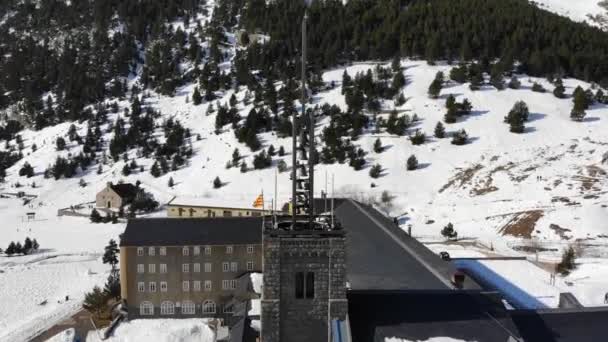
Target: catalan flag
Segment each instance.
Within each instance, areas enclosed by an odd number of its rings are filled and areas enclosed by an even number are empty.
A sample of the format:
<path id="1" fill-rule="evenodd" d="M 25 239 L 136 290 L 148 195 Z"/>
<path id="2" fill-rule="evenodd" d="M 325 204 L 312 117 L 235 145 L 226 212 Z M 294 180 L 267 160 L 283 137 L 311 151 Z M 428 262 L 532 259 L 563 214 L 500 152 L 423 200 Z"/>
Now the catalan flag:
<path id="1" fill-rule="evenodd" d="M 264 199 L 263 194 L 260 194 L 256 199 L 253 204 L 253 207 L 256 208 L 263 208 L 264 204 Z"/>

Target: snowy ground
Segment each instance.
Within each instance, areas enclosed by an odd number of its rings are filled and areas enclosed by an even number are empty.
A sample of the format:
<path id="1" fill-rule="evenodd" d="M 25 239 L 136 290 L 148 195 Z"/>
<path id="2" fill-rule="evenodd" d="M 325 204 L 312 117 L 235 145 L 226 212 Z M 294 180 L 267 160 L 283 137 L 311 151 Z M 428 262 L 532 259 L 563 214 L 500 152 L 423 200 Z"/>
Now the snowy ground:
<path id="1" fill-rule="evenodd" d="M 102 341 L 113 342 L 137 342 L 141 341 L 152 342 L 211 342 L 215 341 L 215 334 L 208 324 L 208 320 L 200 319 L 147 319 L 143 320 L 135 320 L 120 324 L 113 334 L 109 339 Z M 101 342 L 96 331 L 91 331 L 87 337 L 86 342 Z"/>
<path id="2" fill-rule="evenodd" d="M 575 1 L 571 0 L 532 0 L 530 1 L 536 3 L 539 7 L 547 10 L 570 18 L 575 21 L 587 21 L 592 24 L 599 24 L 590 19 L 590 16 L 603 15 L 607 14 L 607 9 L 601 7 L 599 4 L 602 0 L 579 0 Z"/>

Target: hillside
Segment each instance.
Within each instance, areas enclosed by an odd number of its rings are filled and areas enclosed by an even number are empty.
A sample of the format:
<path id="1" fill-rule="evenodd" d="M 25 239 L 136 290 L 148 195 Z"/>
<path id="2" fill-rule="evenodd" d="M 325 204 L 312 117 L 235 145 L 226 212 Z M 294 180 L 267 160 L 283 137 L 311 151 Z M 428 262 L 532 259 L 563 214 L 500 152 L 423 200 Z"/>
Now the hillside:
<path id="1" fill-rule="evenodd" d="M 439 57 L 431 61 L 406 57 L 355 59 L 310 72 L 310 104 L 317 116 L 315 130 L 319 155 L 316 171 L 315 195 L 323 191 L 374 203 L 389 215 L 399 217 L 400 226 L 438 251 L 463 249 L 460 254 L 522 255 L 537 247 L 542 262 L 557 262 L 563 249 L 575 242 L 581 253 L 579 269 L 567 277 L 560 278 L 562 290 L 573 291 L 585 305 L 602 305 L 605 289 L 601 282 L 608 273 L 608 166 L 605 155 L 608 151 L 608 97 L 596 96 L 600 86 L 562 74 L 530 77 L 520 63 L 472 60 L 465 64 L 466 76 L 458 82 L 449 78 L 453 67 Z M 256 44 L 246 47 L 237 43 L 239 26 L 227 24 L 226 32 L 213 30 L 221 19 L 229 23 L 231 7 L 210 1 L 200 3 L 187 19 L 175 15 L 166 24 L 165 42 L 188 38 L 189 43 L 163 46 L 163 39 L 151 39 L 140 45 L 125 77 L 113 75 L 104 84 L 109 88 L 120 82 L 120 89 L 84 104 L 82 110 L 69 111 L 66 96 L 56 94 L 61 85 L 41 94 L 42 109 L 35 111 L 34 121 L 20 99 L 5 107 L 0 148 L 3 163 L 20 152 L 23 157 L 7 168 L 0 189 L 1 248 L 27 237 L 37 238 L 42 250 L 31 256 L 0 256 L 0 341 L 23 341 L 74 312 L 80 305 L 85 292 L 104 283 L 110 268 L 100 262 L 104 246 L 123 231 L 126 223 L 94 224 L 88 220 L 95 194 L 108 182 L 140 182 L 145 190 L 152 193 L 162 208 L 143 216 L 165 216 L 162 205 L 175 196 L 220 199 L 250 204 L 263 190 L 267 207 L 273 201 L 280 205 L 290 200 L 291 139 L 289 135 L 291 111 L 301 109 L 294 68 L 253 68 L 269 57 Z M 468 98 L 472 106 L 469 114 L 458 114 L 455 123 L 445 123 L 446 138 L 433 137 L 436 123 L 446 121 L 446 102 L 451 94 L 458 103 Z M 524 101 L 530 110 L 523 134 L 512 133 L 504 119 L 517 101 Z M 593 92 L 583 121 L 570 120 L 576 87 Z M 446 245 L 440 230 L 451 221 L 463 241 Z M 429 88 L 439 71 L 446 75 L 437 98 L 428 97 Z M 469 134 L 466 145 L 453 145 L 451 135 L 463 129 Z M 59 209 L 78 207 L 82 217 L 57 216 Z M 497 90 L 497 80 L 507 83 L 515 76 L 522 86 Z M 409 138 L 418 132 L 426 133 L 426 142 L 415 146 Z M 562 75 L 565 94 L 561 99 L 552 94 Z M 412 154 L 418 159 L 418 168 L 409 172 L 405 165 Z M 29 126 L 17 132 L 7 132 L 16 119 Z M 34 169 L 31 177 L 19 174 L 27 163 Z M 273 42 L 275 35 L 263 31 L 260 40 Z M 272 145 L 276 152 L 270 159 L 259 157 L 263 150 L 266 155 Z M 382 170 L 376 179 L 369 176 L 374 164 Z M 21 190 L 31 197 L 28 203 L 14 195 Z M 236 165 L 226 168 L 237 148 Z M 275 173 L 278 181 L 278 196 L 273 196 Z M 111 23 L 113 33 L 121 28 L 120 22 Z M 167 61 L 165 47 L 177 61 Z M 35 212 L 35 220 L 27 221 L 27 212 Z M 219 189 L 213 186 L 217 176 L 223 184 Z M 62 137 L 66 146 L 59 149 L 57 139 Z M 345 71 L 351 82 L 343 85 Z M 547 92 L 531 91 L 541 85 Z M 373 148 L 379 138 L 382 149 Z M 67 165 L 56 162 L 62 157 Z"/>
<path id="2" fill-rule="evenodd" d="M 597 0 L 576 1 L 576 2 L 565 0 L 537 0 L 532 2 L 538 4 L 539 7 L 568 17 L 576 21 L 586 21 L 593 25 L 606 29 L 608 26 L 608 5 L 605 1 Z"/>

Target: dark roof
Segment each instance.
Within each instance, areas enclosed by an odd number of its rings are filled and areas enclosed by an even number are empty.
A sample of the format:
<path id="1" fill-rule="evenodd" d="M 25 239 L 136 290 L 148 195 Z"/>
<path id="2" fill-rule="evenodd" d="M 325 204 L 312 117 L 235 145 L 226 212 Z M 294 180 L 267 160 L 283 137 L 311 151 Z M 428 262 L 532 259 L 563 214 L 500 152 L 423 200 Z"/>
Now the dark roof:
<path id="1" fill-rule="evenodd" d="M 379 291 L 375 292 L 348 292 L 348 299 L 350 325 L 352 332 L 353 342 L 379 342 L 392 337 L 415 341 L 425 341 L 435 337 L 448 337 L 459 340 L 483 342 L 509 342 L 513 341 L 548 342 L 593 342 L 606 340 L 608 316 L 608 308 L 580 309 L 567 309 L 511 311 L 505 310 L 499 299 L 499 294 L 468 291 L 434 292 L 400 292 Z"/>
<path id="2" fill-rule="evenodd" d="M 241 217 L 223 218 L 152 218 L 130 219 L 121 240 L 121 246 L 159 246 L 221 244 L 260 244 L 262 240 L 262 217 Z"/>
<path id="3" fill-rule="evenodd" d="M 116 184 L 110 185 L 111 189 L 115 192 L 122 198 L 133 198 L 137 195 L 138 189 L 136 186 L 130 183 L 119 183 L 121 184 Z"/>
<path id="4" fill-rule="evenodd" d="M 344 200 L 335 211 L 336 216 L 346 231 L 347 243 L 347 278 L 352 290 L 449 290 L 453 288 L 450 281 L 456 269 L 451 262 L 444 261 L 421 243 L 407 234 L 390 219 L 372 207 L 350 200 Z M 481 289 L 472 279 L 466 279 L 465 284 L 465 289 Z"/>

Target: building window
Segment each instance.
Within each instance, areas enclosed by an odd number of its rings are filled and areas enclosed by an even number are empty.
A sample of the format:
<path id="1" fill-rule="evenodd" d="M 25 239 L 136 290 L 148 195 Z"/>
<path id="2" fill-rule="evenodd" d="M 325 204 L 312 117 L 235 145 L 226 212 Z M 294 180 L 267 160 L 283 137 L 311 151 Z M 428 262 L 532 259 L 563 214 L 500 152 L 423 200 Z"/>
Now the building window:
<path id="1" fill-rule="evenodd" d="M 194 266 L 194 271 L 195 273 L 199 273 L 200 271 L 200 263 L 195 263 Z"/>
<path id="2" fill-rule="evenodd" d="M 204 272 L 208 273 L 212 272 L 212 263 L 205 263 L 204 266 Z"/>
<path id="3" fill-rule="evenodd" d="M 152 303 L 150 302 L 142 302 L 140 305 L 140 315 L 145 316 L 149 316 L 154 314 L 154 307 Z"/>
<path id="4" fill-rule="evenodd" d="M 238 262 L 231 262 L 230 264 L 230 268 L 231 272 L 237 272 L 238 270 Z"/>
<path id="5" fill-rule="evenodd" d="M 205 291 L 212 291 L 212 281 L 208 280 L 207 279 L 204 283 L 204 287 Z"/>
<path id="6" fill-rule="evenodd" d="M 182 284 L 182 288 L 184 292 L 189 292 L 190 288 L 190 286 L 189 281 L 183 281 Z"/>
<path id="7" fill-rule="evenodd" d="M 207 300 L 203 302 L 203 313 L 206 314 L 215 314 L 216 312 L 216 307 L 215 302 L 214 302 L 210 300 Z"/>
<path id="8" fill-rule="evenodd" d="M 237 282 L 239 282 L 235 279 L 231 279 L 233 280 L 223 280 L 222 283 L 222 289 L 225 290 L 235 290 L 237 286 Z"/>
<path id="9" fill-rule="evenodd" d="M 138 292 L 145 292 L 145 283 L 143 282 L 138 282 Z"/>
<path id="10" fill-rule="evenodd" d="M 233 252 L 233 246 L 226 246 L 226 254 L 232 254 Z"/>
<path id="11" fill-rule="evenodd" d="M 302 272 L 297 272 L 295 276 L 295 297 L 299 299 L 304 298 L 304 273 Z"/>
<path id="12" fill-rule="evenodd" d="M 224 304 L 223 312 L 229 314 L 235 313 L 234 312 L 234 306 L 231 304 L 226 304 L 225 306 Z"/>
<path id="13" fill-rule="evenodd" d="M 163 292 L 167 292 L 168 288 L 167 282 L 160 282 L 160 291 Z"/>
<path id="14" fill-rule="evenodd" d="M 182 264 L 182 272 L 185 273 L 189 273 L 190 270 L 189 265 L 190 264 Z"/>
<path id="15" fill-rule="evenodd" d="M 314 286 L 315 288 L 315 280 L 314 273 L 309 271 L 306 275 L 306 298 L 310 299 L 314 298 L 315 291 Z"/>
<path id="16" fill-rule="evenodd" d="M 159 251 L 160 256 L 166 256 L 166 247 L 161 247 L 160 246 Z"/>
<path id="17" fill-rule="evenodd" d="M 194 248 L 193 246 L 193 253 L 195 256 L 200 255 L 200 248 L 199 246 L 195 246 Z"/>
<path id="18" fill-rule="evenodd" d="M 223 216 L 226 217 L 232 217 L 232 211 L 224 210 L 223 212 Z"/>
<path id="19" fill-rule="evenodd" d="M 183 247 L 182 252 L 183 256 L 188 256 L 189 254 L 189 248 L 187 247 Z"/>
<path id="20" fill-rule="evenodd" d="M 149 273 L 155 273 L 155 264 L 149 264 L 148 267 Z"/>
<path id="21" fill-rule="evenodd" d="M 247 246 L 247 254 L 253 254 L 254 252 L 254 246 Z"/>
<path id="22" fill-rule="evenodd" d="M 212 246 L 206 246 L 204 249 L 204 254 L 207 255 L 211 255 L 212 250 L 211 247 Z"/>
<path id="23" fill-rule="evenodd" d="M 137 267 L 137 273 L 144 273 L 144 265 L 142 264 L 138 264 Z"/>
<path id="24" fill-rule="evenodd" d="M 144 254 L 144 248 L 142 247 L 138 247 L 137 250 L 137 255 L 139 256 L 143 256 Z"/>
<path id="25" fill-rule="evenodd" d="M 174 309 L 175 307 L 173 302 L 169 301 L 165 301 L 161 303 L 161 315 L 173 315 L 174 313 Z"/>
<path id="26" fill-rule="evenodd" d="M 193 290 L 199 292 L 197 291 L 201 291 L 201 281 L 194 281 L 193 284 Z"/>
<path id="27" fill-rule="evenodd" d="M 150 247 L 149 246 L 148 251 L 149 256 L 155 256 L 155 249 L 154 247 Z"/>
<path id="28" fill-rule="evenodd" d="M 246 264 L 247 271 L 253 271 L 254 267 L 254 263 L 252 261 L 248 261 Z"/>
<path id="29" fill-rule="evenodd" d="M 222 264 L 222 268 L 223 272 L 229 272 L 230 268 L 230 263 L 228 262 L 223 262 Z"/>
<path id="30" fill-rule="evenodd" d="M 184 301 L 182 304 L 181 309 L 181 313 L 184 314 L 192 315 L 195 314 L 195 306 L 194 302 L 190 301 Z"/>
<path id="31" fill-rule="evenodd" d="M 160 273 L 165 274 L 163 273 L 167 273 L 167 264 L 160 264 Z"/>
<path id="32" fill-rule="evenodd" d="M 156 292 L 156 282 L 150 282 L 149 285 L 149 292 Z"/>

